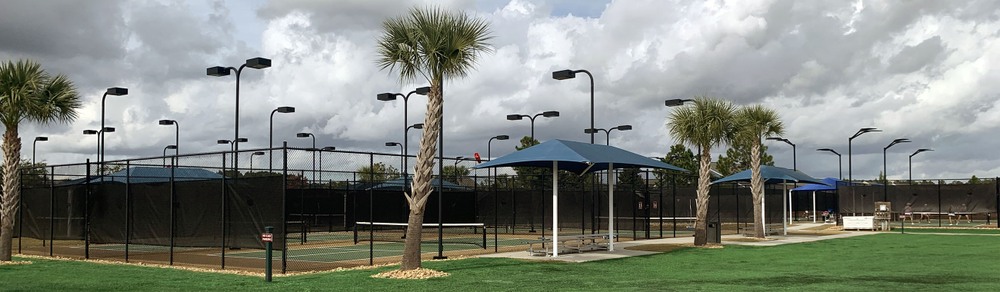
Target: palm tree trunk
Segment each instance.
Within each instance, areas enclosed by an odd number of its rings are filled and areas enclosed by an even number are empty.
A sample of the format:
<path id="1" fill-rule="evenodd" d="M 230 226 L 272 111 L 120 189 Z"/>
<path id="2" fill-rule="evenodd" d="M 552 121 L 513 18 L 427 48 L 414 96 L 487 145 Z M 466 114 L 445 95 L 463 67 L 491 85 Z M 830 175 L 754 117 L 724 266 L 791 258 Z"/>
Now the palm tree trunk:
<path id="1" fill-rule="evenodd" d="M 442 82 L 440 78 L 435 78 L 432 82 L 431 90 L 428 96 L 428 102 L 420 144 L 420 148 L 417 156 L 412 186 L 413 194 L 405 194 L 410 208 L 402 261 L 400 269 L 405 270 L 421 268 L 420 248 L 425 206 L 428 198 L 432 191 L 432 184 L 433 170 L 435 163 L 434 159 L 437 148 L 437 144 L 440 133 L 440 127 L 443 103 L 442 90 Z"/>
<path id="2" fill-rule="evenodd" d="M 21 145 L 17 127 L 7 127 L 3 136 L 2 149 L 4 153 L 3 176 L 3 192 L 0 196 L 0 230 L 0 261 L 11 261 L 12 241 L 14 218 L 17 213 L 18 204 L 20 200 L 20 174 L 19 170 Z"/>
<path id="3" fill-rule="evenodd" d="M 766 236 L 763 224 L 763 210 L 762 203 L 764 195 L 763 192 L 763 182 L 760 167 L 760 142 L 758 138 L 758 141 L 755 141 L 751 147 L 751 166 L 752 172 L 751 183 L 751 187 L 754 215 L 754 233 L 756 238 L 763 238 Z"/>
<path id="4" fill-rule="evenodd" d="M 711 159 L 710 148 L 705 144 L 702 148 L 702 154 L 700 158 L 699 169 L 698 185 L 696 203 L 696 214 L 695 233 L 694 246 L 703 246 L 707 244 L 707 225 L 709 197 L 709 179 L 710 161 Z"/>

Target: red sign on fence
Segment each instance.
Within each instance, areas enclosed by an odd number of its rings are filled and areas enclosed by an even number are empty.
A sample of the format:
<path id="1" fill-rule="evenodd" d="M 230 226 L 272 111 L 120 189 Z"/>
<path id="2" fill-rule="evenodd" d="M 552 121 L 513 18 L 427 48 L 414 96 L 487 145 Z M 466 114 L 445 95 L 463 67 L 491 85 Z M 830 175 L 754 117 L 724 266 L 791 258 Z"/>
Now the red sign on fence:
<path id="1" fill-rule="evenodd" d="M 262 242 L 273 242 L 273 234 L 271 233 L 263 233 L 262 235 L 261 233 L 261 238 Z"/>

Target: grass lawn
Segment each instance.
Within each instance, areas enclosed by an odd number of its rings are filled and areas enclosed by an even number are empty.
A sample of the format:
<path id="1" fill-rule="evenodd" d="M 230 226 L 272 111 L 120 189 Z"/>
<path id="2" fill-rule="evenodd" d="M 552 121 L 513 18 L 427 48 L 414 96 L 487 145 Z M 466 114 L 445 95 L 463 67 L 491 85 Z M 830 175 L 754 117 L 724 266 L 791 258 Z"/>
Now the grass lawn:
<path id="1" fill-rule="evenodd" d="M 904 233 L 937 233 L 960 234 L 987 234 L 1000 235 L 1000 229 L 964 229 L 942 228 L 914 228 L 906 227 Z M 897 229 L 893 229 L 894 232 L 900 232 L 900 228 L 895 228 Z"/>
<path id="2" fill-rule="evenodd" d="M 836 291 L 856 290 L 867 291 L 1000 291 L 1000 254 L 996 250 L 1000 243 L 1000 237 L 975 235 L 966 236 L 885 233 L 881 234 L 773 247 L 751 247 L 730 245 L 720 249 L 683 248 L 657 255 L 584 263 L 544 262 L 478 258 L 424 263 L 425 267 L 452 273 L 449 277 L 426 280 L 372 279 L 370 275 L 390 268 L 304 275 L 276 278 L 274 283 L 265 283 L 258 277 L 191 272 L 167 269 L 32 259 L 35 264 L 0 266 L 0 290 L 29 290 L 34 291 L 77 290 L 225 290 L 229 291 L 266 290 L 276 291 L 289 290 L 381 291 L 396 290 L 439 291 L 605 291 L 609 290 L 648 291 L 680 290 L 737 291 L 753 290 Z"/>

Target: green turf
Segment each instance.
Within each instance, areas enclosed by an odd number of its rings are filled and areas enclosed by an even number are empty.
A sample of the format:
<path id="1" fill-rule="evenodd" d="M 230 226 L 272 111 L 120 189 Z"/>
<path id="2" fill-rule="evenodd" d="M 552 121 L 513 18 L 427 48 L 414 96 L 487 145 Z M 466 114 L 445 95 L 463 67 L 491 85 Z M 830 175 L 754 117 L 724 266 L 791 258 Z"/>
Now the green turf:
<path id="1" fill-rule="evenodd" d="M 966 229 L 944 228 L 906 228 L 903 230 L 899 228 L 892 229 L 894 232 L 917 233 L 937 233 L 960 234 L 993 234 L 1000 235 L 1000 229 Z"/>
<path id="2" fill-rule="evenodd" d="M 1000 291 L 1000 253 L 996 252 L 1000 236 L 955 236 L 924 234 L 881 233 L 873 235 L 770 247 L 753 247 L 729 245 L 721 249 L 705 249 L 687 248 L 664 254 L 584 263 L 569 263 L 477 258 L 423 263 L 425 267 L 452 273 L 449 277 L 427 280 L 403 280 L 371 279 L 369 275 L 392 268 L 305 275 L 278 278 L 272 283 L 263 283 L 261 278 L 138 267 L 97 265 L 89 263 L 37 260 L 31 265 L 0 266 L 0 290 L 23 290 L 42 291 L 65 290 L 82 291 L 99 290 L 214 290 L 237 291 L 258 290 L 281 291 L 320 290 L 343 291 L 658 291 L 775 291 Z"/>

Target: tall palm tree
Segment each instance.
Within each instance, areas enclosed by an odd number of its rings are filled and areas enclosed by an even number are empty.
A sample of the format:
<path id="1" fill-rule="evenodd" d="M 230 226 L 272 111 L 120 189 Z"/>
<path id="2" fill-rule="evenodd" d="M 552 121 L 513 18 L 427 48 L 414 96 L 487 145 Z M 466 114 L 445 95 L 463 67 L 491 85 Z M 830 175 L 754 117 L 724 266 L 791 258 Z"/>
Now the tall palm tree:
<path id="1" fill-rule="evenodd" d="M 668 124 L 671 135 L 680 143 L 684 143 L 700 149 L 698 184 L 696 201 L 695 246 L 704 246 L 707 242 L 707 222 L 709 197 L 709 174 L 711 159 L 710 151 L 712 147 L 731 142 L 735 124 L 735 106 L 730 102 L 718 99 L 706 97 L 697 97 L 693 106 L 678 108 L 671 113 Z"/>
<path id="2" fill-rule="evenodd" d="M 405 15 L 385 20 L 382 25 L 383 33 L 377 43 L 379 56 L 377 63 L 381 69 L 398 70 L 402 82 L 414 81 L 421 77 L 429 82 L 431 89 L 429 93 L 424 125 L 415 167 L 412 194 L 404 194 L 410 208 L 401 270 L 408 270 L 420 268 L 420 244 L 425 205 L 432 190 L 431 183 L 437 141 L 440 134 L 440 130 L 443 102 L 443 80 L 465 76 L 474 66 L 477 59 L 481 54 L 493 51 L 488 41 L 492 38 L 489 23 L 461 12 L 446 11 L 439 8 L 413 8 Z"/>
<path id="3" fill-rule="evenodd" d="M 0 261 L 11 261 L 11 253 L 14 218 L 17 213 L 21 194 L 19 169 L 21 142 L 18 131 L 19 124 L 23 121 L 36 122 L 44 124 L 55 122 L 71 122 L 77 117 L 76 109 L 82 106 L 73 83 L 63 75 L 51 76 L 44 71 L 38 63 L 28 60 L 20 60 L 16 62 L 0 63 L 0 121 L 5 129 L 2 142 L 3 158 L 2 174 L 3 184 L 0 196 Z"/>
<path id="4" fill-rule="evenodd" d="M 736 143 L 746 143 L 750 145 L 750 158 L 752 175 L 751 180 L 751 190 L 754 209 L 754 229 L 755 237 L 760 238 L 765 238 L 765 230 L 763 224 L 763 210 L 762 203 L 764 195 L 764 183 L 760 172 L 761 160 L 762 139 L 769 136 L 781 136 L 784 132 L 783 124 L 775 111 L 761 105 L 751 105 L 740 108 L 737 112 L 738 127 Z"/>

